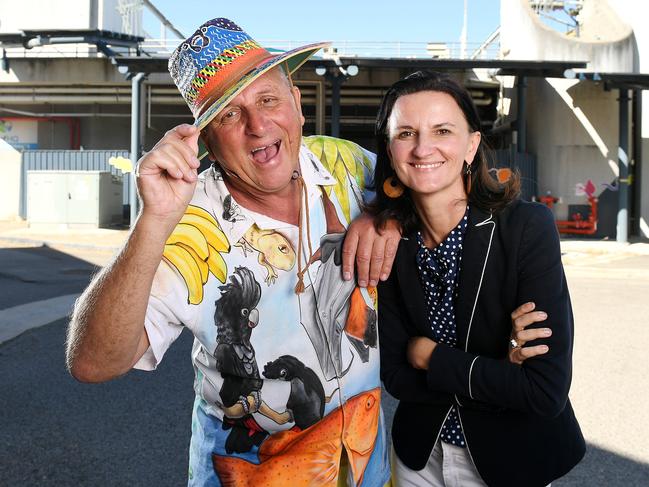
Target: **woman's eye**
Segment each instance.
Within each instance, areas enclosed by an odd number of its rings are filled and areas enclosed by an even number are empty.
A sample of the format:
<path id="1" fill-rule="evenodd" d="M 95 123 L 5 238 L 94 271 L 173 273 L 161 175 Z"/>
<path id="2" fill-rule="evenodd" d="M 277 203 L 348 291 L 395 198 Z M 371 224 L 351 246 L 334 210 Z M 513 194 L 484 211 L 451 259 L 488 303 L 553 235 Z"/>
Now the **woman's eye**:
<path id="1" fill-rule="evenodd" d="M 403 139 L 404 138 L 408 138 L 413 136 L 414 134 L 414 132 L 410 131 L 403 131 L 398 134 L 398 137 Z"/>

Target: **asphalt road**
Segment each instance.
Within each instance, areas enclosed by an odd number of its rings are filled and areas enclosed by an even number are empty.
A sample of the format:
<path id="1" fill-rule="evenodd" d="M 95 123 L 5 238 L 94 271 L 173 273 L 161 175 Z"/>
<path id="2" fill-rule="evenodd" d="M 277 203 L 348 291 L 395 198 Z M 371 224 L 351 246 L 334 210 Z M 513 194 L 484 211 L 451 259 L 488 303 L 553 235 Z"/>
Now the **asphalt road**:
<path id="1" fill-rule="evenodd" d="M 22 304 L 82 291 L 87 284 L 89 278 L 98 268 L 91 263 L 64 252 L 46 247 L 16 247 L 14 248 L 0 248 L 0 310 Z"/>
<path id="2" fill-rule="evenodd" d="M 24 333 L 0 345 L 0 485 L 77 486 L 172 486 L 185 485 L 192 400 L 191 336 L 185 332 L 167 354 L 159 369 L 152 373 L 133 371 L 118 380 L 98 385 L 78 384 L 64 368 L 65 318 Z M 590 448 L 583 462 L 565 477 L 554 482 L 553 486 L 649 486 L 649 423 L 644 412 L 649 401 L 649 383 L 646 379 L 646 353 L 649 337 L 647 322 L 649 287 L 649 257 L 584 257 L 570 260 L 567 270 L 576 320 L 576 338 L 571 398 Z M 81 291 L 97 264 L 105 263 L 110 256 L 84 255 L 83 260 L 58 250 L 42 249 L 0 249 L 0 312 L 16 305 Z M 395 402 L 384 394 L 385 416 L 391 421 Z"/>
<path id="3" fill-rule="evenodd" d="M 191 335 L 184 332 L 155 373 L 132 371 L 124 377 L 104 384 L 87 385 L 76 382 L 67 372 L 64 365 L 64 344 L 67 319 L 29 331 L 0 347 L 0 485 L 12 486 L 173 486 L 186 485 L 187 460 L 193 398 L 192 380 L 193 373 L 190 361 Z"/>

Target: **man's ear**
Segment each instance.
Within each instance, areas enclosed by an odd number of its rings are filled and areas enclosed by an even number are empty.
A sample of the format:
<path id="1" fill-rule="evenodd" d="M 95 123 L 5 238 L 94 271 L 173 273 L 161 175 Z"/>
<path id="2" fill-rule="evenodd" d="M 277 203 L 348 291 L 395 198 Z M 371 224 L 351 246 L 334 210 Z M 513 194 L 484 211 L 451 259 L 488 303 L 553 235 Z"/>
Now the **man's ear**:
<path id="1" fill-rule="evenodd" d="M 296 109 L 299 115 L 301 121 L 301 125 L 304 126 L 305 121 L 305 117 L 303 116 L 301 104 L 301 93 L 298 87 L 294 85 L 293 85 L 291 89 L 293 98 L 296 105 Z"/>

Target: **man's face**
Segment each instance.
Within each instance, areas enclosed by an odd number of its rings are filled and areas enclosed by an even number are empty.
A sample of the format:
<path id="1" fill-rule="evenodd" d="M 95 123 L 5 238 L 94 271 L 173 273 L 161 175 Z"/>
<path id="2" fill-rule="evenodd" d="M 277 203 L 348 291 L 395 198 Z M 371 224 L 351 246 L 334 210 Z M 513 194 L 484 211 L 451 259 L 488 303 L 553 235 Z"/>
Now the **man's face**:
<path id="1" fill-rule="evenodd" d="M 288 81 L 278 67 L 261 76 L 244 90 L 205 128 L 203 136 L 210 153 L 210 159 L 215 160 L 227 171 L 239 177 L 229 177 L 229 182 L 240 190 L 257 195 L 282 192 L 290 182 L 293 171 L 297 168 L 304 120 L 301 110 L 299 89 L 290 86 Z"/>

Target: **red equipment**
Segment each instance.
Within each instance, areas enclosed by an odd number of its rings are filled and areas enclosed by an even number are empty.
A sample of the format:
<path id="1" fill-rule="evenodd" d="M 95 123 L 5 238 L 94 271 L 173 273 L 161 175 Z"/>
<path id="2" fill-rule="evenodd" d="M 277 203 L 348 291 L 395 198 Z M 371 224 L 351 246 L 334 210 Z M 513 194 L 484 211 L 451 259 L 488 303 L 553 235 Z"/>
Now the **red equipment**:
<path id="1" fill-rule="evenodd" d="M 584 219 L 580 213 L 575 213 L 571 215 L 569 220 L 555 220 L 559 233 L 564 234 L 577 234 L 592 235 L 596 233 L 598 216 L 597 210 L 598 206 L 598 198 L 594 196 L 588 196 L 588 200 L 590 208 L 590 212 L 587 219 Z M 549 193 L 536 199 L 552 209 L 554 204 L 558 202 L 559 198 L 554 197 Z"/>

